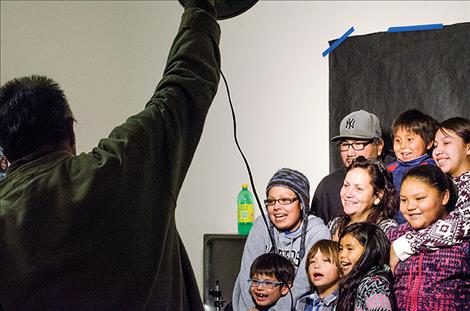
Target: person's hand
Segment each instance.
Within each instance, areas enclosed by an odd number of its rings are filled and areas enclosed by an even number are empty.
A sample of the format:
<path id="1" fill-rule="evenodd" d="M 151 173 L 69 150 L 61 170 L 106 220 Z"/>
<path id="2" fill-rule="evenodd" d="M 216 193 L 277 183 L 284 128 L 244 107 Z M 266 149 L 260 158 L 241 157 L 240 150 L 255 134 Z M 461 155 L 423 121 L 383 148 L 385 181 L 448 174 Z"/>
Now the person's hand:
<path id="1" fill-rule="evenodd" d="M 250 311 L 260 311 L 256 308 L 252 308 L 250 309 L 248 310 Z"/>
<path id="2" fill-rule="evenodd" d="M 391 245 L 390 250 L 390 262 L 389 262 L 391 270 L 393 274 L 394 275 L 395 275 L 395 271 L 397 264 L 398 266 L 399 260 L 399 259 L 394 250 L 393 245 Z"/>

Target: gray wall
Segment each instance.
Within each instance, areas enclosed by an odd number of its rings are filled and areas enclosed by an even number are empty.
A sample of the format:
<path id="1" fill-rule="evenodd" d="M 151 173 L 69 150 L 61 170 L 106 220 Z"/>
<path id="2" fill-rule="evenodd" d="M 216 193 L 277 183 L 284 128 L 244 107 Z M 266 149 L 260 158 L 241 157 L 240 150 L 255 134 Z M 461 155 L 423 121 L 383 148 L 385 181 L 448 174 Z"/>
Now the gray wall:
<path id="1" fill-rule="evenodd" d="M 221 44 L 224 71 L 229 81 L 238 119 L 240 142 L 252 166 L 255 181 L 262 200 L 265 185 L 275 170 L 281 167 L 291 167 L 302 171 L 309 177 L 313 191 L 320 180 L 328 171 L 328 59 L 321 56 L 322 51 L 328 47 L 328 40 L 338 38 L 352 26 L 356 29 L 354 35 L 385 31 L 390 26 L 438 23 L 451 24 L 470 21 L 470 2 L 451 1 L 435 2 L 392 2 L 260 1 L 254 8 L 237 18 L 221 22 L 223 34 Z M 57 80 L 65 91 L 78 121 L 76 128 L 79 152 L 89 150 L 116 125 L 141 109 L 151 95 L 161 74 L 172 38 L 176 31 L 182 9 L 176 1 L 67 1 L 33 2 L 1 1 L 1 84 L 18 75 L 45 74 Z M 202 246 L 204 233 L 236 233 L 236 197 L 241 184 L 248 181 L 247 174 L 233 142 L 231 118 L 225 90 L 222 83 L 209 114 L 203 136 L 178 201 L 177 218 L 178 227 L 193 263 L 198 281 L 202 289 Z"/>

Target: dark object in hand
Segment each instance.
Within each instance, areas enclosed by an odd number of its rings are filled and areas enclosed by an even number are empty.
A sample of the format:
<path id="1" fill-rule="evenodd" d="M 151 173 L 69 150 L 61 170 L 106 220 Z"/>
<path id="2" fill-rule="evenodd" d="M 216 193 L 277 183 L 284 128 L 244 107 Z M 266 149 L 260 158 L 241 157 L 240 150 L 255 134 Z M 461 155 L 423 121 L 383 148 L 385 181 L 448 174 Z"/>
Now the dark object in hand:
<path id="1" fill-rule="evenodd" d="M 228 0 L 207 0 L 215 2 L 215 7 L 218 16 L 217 19 L 220 20 L 231 18 L 239 15 L 243 13 L 252 7 L 259 0 L 236 0 L 238 1 Z M 188 0 L 178 0 L 184 8 Z"/>

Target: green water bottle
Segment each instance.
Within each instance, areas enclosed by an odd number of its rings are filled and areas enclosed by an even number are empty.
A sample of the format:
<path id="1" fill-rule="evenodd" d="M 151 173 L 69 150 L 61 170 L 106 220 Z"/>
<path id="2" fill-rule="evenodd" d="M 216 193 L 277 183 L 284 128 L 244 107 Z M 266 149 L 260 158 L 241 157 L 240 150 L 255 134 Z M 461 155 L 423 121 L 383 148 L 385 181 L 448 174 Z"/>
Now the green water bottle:
<path id="1" fill-rule="evenodd" d="M 247 235 L 251 229 L 253 225 L 254 218 L 253 199 L 252 195 L 248 189 L 248 184 L 242 184 L 242 189 L 239 193 L 237 198 L 238 214 L 238 233 L 241 235 Z"/>

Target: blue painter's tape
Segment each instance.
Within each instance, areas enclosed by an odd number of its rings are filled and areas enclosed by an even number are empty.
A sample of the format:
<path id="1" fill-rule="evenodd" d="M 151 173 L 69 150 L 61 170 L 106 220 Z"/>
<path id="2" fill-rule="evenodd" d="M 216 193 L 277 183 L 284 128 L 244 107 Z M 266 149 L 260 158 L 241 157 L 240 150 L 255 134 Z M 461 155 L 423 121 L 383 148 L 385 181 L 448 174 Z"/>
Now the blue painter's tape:
<path id="1" fill-rule="evenodd" d="M 351 27 L 342 37 L 337 40 L 327 49 L 322 53 L 323 57 L 324 57 L 327 55 L 339 45 L 354 31 L 354 27 Z"/>
<path id="2" fill-rule="evenodd" d="M 394 27 L 390 27 L 388 30 L 388 32 L 403 32 L 412 31 L 431 30 L 441 29 L 443 28 L 443 24 L 441 23 L 439 24 L 434 24 L 420 25 L 408 26 Z"/>

